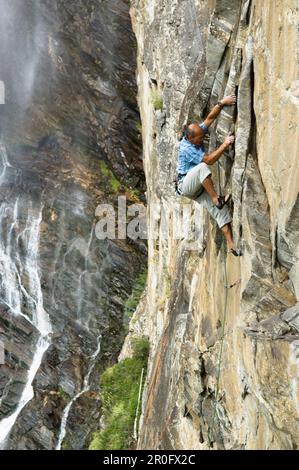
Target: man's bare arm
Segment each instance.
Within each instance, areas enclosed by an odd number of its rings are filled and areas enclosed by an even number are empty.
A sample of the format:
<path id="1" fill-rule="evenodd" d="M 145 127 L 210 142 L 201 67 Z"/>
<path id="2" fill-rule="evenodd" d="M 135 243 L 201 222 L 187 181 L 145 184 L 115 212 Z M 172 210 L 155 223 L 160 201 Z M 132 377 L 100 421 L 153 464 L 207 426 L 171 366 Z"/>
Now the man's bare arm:
<path id="1" fill-rule="evenodd" d="M 230 95 L 226 97 L 225 97 L 220 101 L 218 103 L 212 110 L 207 117 L 204 122 L 204 124 L 208 127 L 211 125 L 221 112 L 223 106 L 231 106 L 235 104 L 236 102 L 236 96 L 234 95 Z"/>
<path id="2" fill-rule="evenodd" d="M 235 138 L 233 135 L 229 135 L 225 140 L 223 144 L 220 147 L 210 154 L 206 154 L 203 159 L 203 162 L 209 165 L 211 165 L 215 163 L 227 149 L 230 145 L 234 142 Z"/>

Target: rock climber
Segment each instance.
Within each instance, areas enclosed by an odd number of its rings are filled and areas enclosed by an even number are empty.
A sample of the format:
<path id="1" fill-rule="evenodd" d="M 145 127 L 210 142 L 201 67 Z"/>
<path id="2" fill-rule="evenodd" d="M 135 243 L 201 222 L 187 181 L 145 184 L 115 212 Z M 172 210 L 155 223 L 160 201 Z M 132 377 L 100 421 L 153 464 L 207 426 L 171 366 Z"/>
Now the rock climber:
<path id="1" fill-rule="evenodd" d="M 201 124 L 193 123 L 185 126 L 184 131 L 184 136 L 180 142 L 179 147 L 179 155 L 177 169 L 177 193 L 188 198 L 195 200 L 206 208 L 215 220 L 222 231 L 227 241 L 229 252 L 236 256 L 241 256 L 240 250 L 236 249 L 233 238 L 231 225 L 232 219 L 230 212 L 227 205 L 231 195 L 222 196 L 218 196 L 214 188 L 210 168 L 233 143 L 235 139 L 233 135 L 229 134 L 226 138 L 221 146 L 211 153 L 207 154 L 204 149 L 203 140 L 205 135 L 208 131 L 209 126 L 214 122 L 224 106 L 233 106 L 236 102 L 236 95 L 230 95 L 223 98 L 212 110 L 207 117 Z"/>

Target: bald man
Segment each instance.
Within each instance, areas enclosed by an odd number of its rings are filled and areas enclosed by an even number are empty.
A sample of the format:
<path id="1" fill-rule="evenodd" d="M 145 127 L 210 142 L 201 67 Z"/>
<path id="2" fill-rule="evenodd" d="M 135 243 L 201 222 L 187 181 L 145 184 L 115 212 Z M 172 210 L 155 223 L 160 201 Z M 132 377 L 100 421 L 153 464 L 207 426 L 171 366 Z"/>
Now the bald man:
<path id="1" fill-rule="evenodd" d="M 222 231 L 227 241 L 229 252 L 236 256 L 241 256 L 241 252 L 236 249 L 233 238 L 231 226 L 232 218 L 226 202 L 230 200 L 230 195 L 222 196 L 218 196 L 215 190 L 211 175 L 210 166 L 214 164 L 229 147 L 234 141 L 234 135 L 228 135 L 222 145 L 210 154 L 206 154 L 203 143 L 204 137 L 207 132 L 209 127 L 214 121 L 220 113 L 224 106 L 233 106 L 236 102 L 236 95 L 230 95 L 220 100 L 204 121 L 199 125 L 195 123 L 189 124 L 185 129 L 184 136 L 179 145 L 179 156 L 177 169 L 178 177 L 178 193 L 183 196 L 193 199 L 207 208 L 210 214 L 216 221 L 219 227 Z"/>

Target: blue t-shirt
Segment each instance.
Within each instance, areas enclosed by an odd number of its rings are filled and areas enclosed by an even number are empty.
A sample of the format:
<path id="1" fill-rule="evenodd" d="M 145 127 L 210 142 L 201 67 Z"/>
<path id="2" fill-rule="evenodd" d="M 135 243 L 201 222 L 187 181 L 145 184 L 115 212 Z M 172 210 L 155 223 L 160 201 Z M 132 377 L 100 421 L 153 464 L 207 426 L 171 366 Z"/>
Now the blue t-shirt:
<path id="1" fill-rule="evenodd" d="M 193 167 L 202 162 L 205 154 L 205 150 L 203 144 L 199 146 L 192 144 L 185 136 L 180 142 L 178 151 L 179 155 L 178 157 L 177 174 L 185 174 L 189 172 Z M 208 133 L 208 127 L 203 123 L 201 123 L 200 126 L 204 131 L 205 134 Z"/>

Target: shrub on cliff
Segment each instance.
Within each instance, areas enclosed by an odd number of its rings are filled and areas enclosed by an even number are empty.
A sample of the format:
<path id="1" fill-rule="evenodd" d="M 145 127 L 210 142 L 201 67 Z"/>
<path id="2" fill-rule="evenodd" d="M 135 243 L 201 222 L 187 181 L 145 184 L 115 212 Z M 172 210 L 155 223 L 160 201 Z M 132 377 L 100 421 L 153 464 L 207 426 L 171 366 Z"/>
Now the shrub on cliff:
<path id="1" fill-rule="evenodd" d="M 138 399 L 142 369 L 144 369 L 143 377 L 146 378 L 146 370 L 149 351 L 149 344 L 146 339 L 142 338 L 135 341 L 133 357 L 125 359 L 107 370 L 102 374 L 101 381 L 101 388 L 102 410 L 104 418 L 105 428 L 95 433 L 89 449 L 92 450 L 123 450 L 132 448 L 134 446 L 133 431 Z M 140 416 L 140 409 L 138 414 Z"/>

